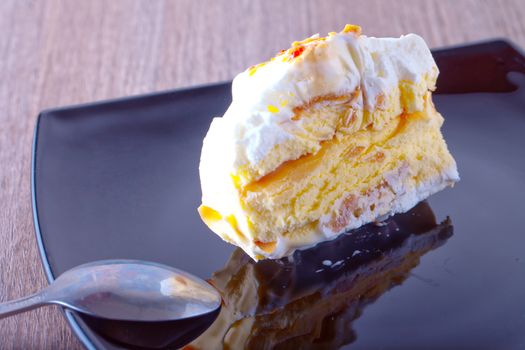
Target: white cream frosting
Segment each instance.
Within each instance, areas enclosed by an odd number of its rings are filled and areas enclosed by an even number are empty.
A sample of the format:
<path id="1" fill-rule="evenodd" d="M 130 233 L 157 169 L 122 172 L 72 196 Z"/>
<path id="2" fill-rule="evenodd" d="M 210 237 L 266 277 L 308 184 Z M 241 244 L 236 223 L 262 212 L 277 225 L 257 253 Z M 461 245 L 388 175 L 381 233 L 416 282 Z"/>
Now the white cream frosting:
<path id="1" fill-rule="evenodd" d="M 397 38 L 376 38 L 342 32 L 326 37 L 325 41 L 315 41 L 305 44 L 305 52 L 295 59 L 287 60 L 278 56 L 255 70 L 250 69 L 241 73 L 234 79 L 232 89 L 232 103 L 222 118 L 214 118 L 205 140 L 201 160 L 201 171 L 205 173 L 218 171 L 233 175 L 243 166 L 256 167 L 279 145 L 292 140 L 285 159 L 281 158 L 259 173 L 257 177 L 261 177 L 273 170 L 284 161 L 296 159 L 305 154 L 317 152 L 320 142 L 334 137 L 335 129 L 320 136 L 304 128 L 303 120 L 293 121 L 294 108 L 305 105 L 317 97 L 350 94 L 359 89 L 359 95 L 354 104 L 356 109 L 374 110 L 379 95 L 387 95 L 403 81 L 420 84 L 425 76 L 431 90 L 439 72 L 427 45 L 421 37 L 411 34 Z M 220 163 L 211 160 L 220 158 Z M 422 105 L 414 108 L 421 109 Z"/>

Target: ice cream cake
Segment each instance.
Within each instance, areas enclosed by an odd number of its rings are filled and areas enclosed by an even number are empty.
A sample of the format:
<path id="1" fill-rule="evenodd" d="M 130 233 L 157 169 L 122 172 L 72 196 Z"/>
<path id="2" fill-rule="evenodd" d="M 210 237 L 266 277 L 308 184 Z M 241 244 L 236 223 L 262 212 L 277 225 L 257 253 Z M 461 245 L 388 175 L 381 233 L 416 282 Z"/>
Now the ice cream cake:
<path id="1" fill-rule="evenodd" d="M 251 67 L 237 76 L 232 84 L 232 103 L 222 117 L 214 118 L 204 140 L 199 168 L 202 192 L 202 204 L 199 208 L 200 216 L 209 228 L 225 240 L 240 247 L 255 260 L 284 257 L 296 250 L 310 247 L 320 242 L 333 239 L 342 233 L 393 214 L 407 211 L 429 196 L 459 181 L 456 165 L 440 132 L 443 119 L 431 101 L 439 71 L 424 40 L 413 33 L 397 38 L 375 38 L 362 35 L 360 26 L 348 25 L 340 32 L 323 37 L 316 35 L 294 44 L 268 61 Z"/>

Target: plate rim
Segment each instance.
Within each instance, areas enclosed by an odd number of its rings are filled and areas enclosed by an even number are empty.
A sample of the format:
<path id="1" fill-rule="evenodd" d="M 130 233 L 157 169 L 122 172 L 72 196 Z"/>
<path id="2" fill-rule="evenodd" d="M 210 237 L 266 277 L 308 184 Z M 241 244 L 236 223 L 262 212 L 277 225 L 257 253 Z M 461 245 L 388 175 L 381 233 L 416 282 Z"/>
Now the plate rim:
<path id="1" fill-rule="evenodd" d="M 38 139 L 41 120 L 49 114 L 63 111 L 75 108 L 82 108 L 108 105 L 118 103 L 123 103 L 142 98 L 148 98 L 181 92 L 196 91 L 208 88 L 214 88 L 225 87 L 231 84 L 231 80 L 222 81 L 205 84 L 201 84 L 173 89 L 152 92 L 108 99 L 85 103 L 62 106 L 54 108 L 47 108 L 41 111 L 37 117 L 34 129 L 31 153 L 30 176 L 30 181 L 31 199 L 33 223 L 37 245 L 41 263 L 48 283 L 52 283 L 55 279 L 43 239 L 38 211 L 36 188 L 36 166 L 38 147 Z M 525 51 L 511 40 L 507 38 L 499 37 L 465 43 L 434 48 L 431 50 L 433 54 L 451 52 L 463 49 L 471 49 L 480 48 L 488 46 L 500 45 L 510 47 L 525 59 Z M 97 350 L 96 343 L 84 330 L 78 322 L 74 313 L 63 307 L 59 307 L 76 337 L 85 348 L 89 350 Z"/>

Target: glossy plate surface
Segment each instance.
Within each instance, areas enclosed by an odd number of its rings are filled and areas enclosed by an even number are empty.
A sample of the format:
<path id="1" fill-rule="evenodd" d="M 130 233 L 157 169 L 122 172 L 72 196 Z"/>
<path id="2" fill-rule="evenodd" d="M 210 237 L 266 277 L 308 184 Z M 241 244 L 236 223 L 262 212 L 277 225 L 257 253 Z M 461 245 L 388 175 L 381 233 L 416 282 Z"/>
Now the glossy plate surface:
<path id="1" fill-rule="evenodd" d="M 352 320 L 341 319 L 342 327 L 332 326 L 333 338 L 351 326 L 356 336 L 343 346 L 355 349 L 460 348 L 525 349 L 525 203 L 525 58 L 506 41 L 492 42 L 434 51 L 441 73 L 434 101 L 446 120 L 443 129 L 449 147 L 457 162 L 462 180 L 457 186 L 431 197 L 429 203 L 439 222 L 449 215 L 455 232 L 445 243 L 424 254 L 419 264 L 406 269 L 394 287 L 376 296 Z M 201 144 L 212 117 L 221 115 L 230 103 L 230 83 L 220 84 L 41 112 L 35 134 L 32 183 L 36 232 L 46 272 L 50 280 L 74 266 L 100 259 L 140 259 L 158 262 L 182 269 L 206 279 L 225 266 L 234 249 L 209 231 L 199 218 L 196 209 L 200 202 L 198 167 Z M 79 317 L 66 311 L 68 321 L 87 348 L 118 349 L 88 328 Z M 357 267 L 367 270 L 367 261 Z"/>

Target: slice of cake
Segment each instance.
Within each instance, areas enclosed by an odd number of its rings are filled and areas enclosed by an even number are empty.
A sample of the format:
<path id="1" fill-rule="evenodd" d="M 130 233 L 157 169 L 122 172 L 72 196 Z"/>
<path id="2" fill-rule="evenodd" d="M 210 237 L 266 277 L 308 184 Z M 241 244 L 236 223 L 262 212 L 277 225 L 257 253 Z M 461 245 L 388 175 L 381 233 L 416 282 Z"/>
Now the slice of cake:
<path id="1" fill-rule="evenodd" d="M 456 164 L 449 152 L 440 131 L 443 119 L 432 103 L 431 92 L 435 87 L 438 69 L 424 40 L 417 35 L 411 34 L 398 38 L 373 38 L 362 35 L 359 26 L 347 25 L 341 33 L 331 33 L 326 37 L 315 36 L 294 44 L 269 61 L 252 67 L 237 76 L 233 81 L 231 105 L 222 118 L 214 118 L 203 144 L 200 166 L 202 201 L 199 212 L 204 222 L 223 239 L 240 247 L 255 260 L 287 256 L 295 250 L 309 247 L 387 215 L 407 211 L 422 200 L 459 180 Z"/>
<path id="2" fill-rule="evenodd" d="M 366 305 L 370 304 L 391 288 L 400 284 L 409 276 L 412 269 L 419 264 L 421 256 L 445 243 L 454 231 L 449 218 L 438 225 L 431 209 L 426 202 L 422 202 L 410 211 L 388 219 L 380 226 L 373 224 L 366 225 L 354 231 L 352 235 L 342 235 L 335 240 L 322 243 L 311 249 L 294 253 L 293 259 L 265 260 L 255 263 L 239 249 L 235 250 L 225 267 L 214 274 L 210 281 L 223 296 L 223 306 L 219 316 L 210 328 L 185 349 L 301 349 L 306 348 L 335 349 L 352 342 L 356 337 L 352 329 L 352 322 L 361 316 Z"/>

